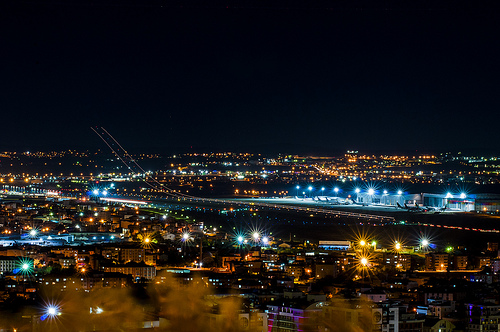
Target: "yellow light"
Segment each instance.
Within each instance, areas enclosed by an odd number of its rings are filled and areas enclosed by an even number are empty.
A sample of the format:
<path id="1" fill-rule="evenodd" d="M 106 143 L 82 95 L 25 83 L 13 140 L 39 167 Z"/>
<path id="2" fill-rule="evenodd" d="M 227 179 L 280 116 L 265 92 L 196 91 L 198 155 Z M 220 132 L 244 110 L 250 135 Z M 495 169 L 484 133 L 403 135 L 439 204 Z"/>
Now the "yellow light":
<path id="1" fill-rule="evenodd" d="M 367 258 L 363 257 L 362 259 L 361 257 L 361 263 L 363 266 L 367 266 L 368 262 Z"/>
<path id="2" fill-rule="evenodd" d="M 367 243 L 363 240 L 361 240 L 360 243 L 361 246 L 365 246 L 366 244 Z"/>
<path id="3" fill-rule="evenodd" d="M 401 248 L 401 244 L 400 243 L 396 243 L 395 246 L 396 250 L 400 250 Z"/>

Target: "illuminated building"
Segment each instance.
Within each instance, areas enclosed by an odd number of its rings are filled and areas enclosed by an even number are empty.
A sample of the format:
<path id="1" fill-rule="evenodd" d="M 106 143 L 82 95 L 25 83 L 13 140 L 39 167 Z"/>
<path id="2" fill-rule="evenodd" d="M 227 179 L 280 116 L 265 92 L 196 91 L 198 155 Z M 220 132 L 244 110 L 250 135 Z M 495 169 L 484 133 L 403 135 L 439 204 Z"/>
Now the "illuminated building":
<path id="1" fill-rule="evenodd" d="M 434 253 L 430 254 L 426 254 L 426 270 L 429 271 L 434 271 L 445 272 L 448 270 L 449 258 L 449 254 L 445 253 Z"/>
<path id="2" fill-rule="evenodd" d="M 308 331 L 313 331 L 312 327 L 307 324 L 313 316 L 321 314 L 324 302 L 316 302 L 310 305 L 292 301 L 288 304 L 275 305 L 273 304 L 267 305 L 268 315 L 268 332 L 280 332 L 285 331 L 289 332 Z"/>
<path id="3" fill-rule="evenodd" d="M 123 265 L 103 266 L 104 272 L 115 272 L 122 273 L 127 275 L 131 275 L 134 280 L 137 280 L 142 278 L 147 279 L 153 279 L 156 275 L 156 267 L 140 263 L 131 262 Z"/>

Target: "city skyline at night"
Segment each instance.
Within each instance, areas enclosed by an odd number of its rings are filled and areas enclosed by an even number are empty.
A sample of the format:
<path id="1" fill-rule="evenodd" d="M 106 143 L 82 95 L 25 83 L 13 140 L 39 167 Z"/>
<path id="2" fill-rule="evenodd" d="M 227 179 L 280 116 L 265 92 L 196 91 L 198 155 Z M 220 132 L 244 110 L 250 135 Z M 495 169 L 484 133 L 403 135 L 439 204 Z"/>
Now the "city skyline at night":
<path id="1" fill-rule="evenodd" d="M 2 120 L 0 147 L 0 332 L 131 332 L 146 331 L 185 332 L 463 332 L 500 331 L 500 137 L 498 129 L 500 58 L 500 14 L 494 1 L 473 1 L 255 0 L 5 0 L 0 2 L 0 104 Z"/>

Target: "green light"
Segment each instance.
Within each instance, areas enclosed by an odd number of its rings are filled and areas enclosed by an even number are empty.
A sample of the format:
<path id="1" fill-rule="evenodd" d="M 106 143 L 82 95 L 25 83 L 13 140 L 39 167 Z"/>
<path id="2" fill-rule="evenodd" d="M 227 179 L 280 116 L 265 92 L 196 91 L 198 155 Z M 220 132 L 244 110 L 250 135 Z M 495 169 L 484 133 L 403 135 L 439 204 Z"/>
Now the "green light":
<path id="1" fill-rule="evenodd" d="M 29 258 L 24 257 L 20 257 L 16 263 L 16 267 L 18 271 L 17 273 L 22 275 L 25 276 L 32 275 L 34 272 L 34 267 L 33 262 L 34 261 Z"/>
<path id="2" fill-rule="evenodd" d="M 447 252 L 451 252 L 453 249 L 453 247 L 449 246 L 451 247 L 447 247 L 446 250 Z"/>

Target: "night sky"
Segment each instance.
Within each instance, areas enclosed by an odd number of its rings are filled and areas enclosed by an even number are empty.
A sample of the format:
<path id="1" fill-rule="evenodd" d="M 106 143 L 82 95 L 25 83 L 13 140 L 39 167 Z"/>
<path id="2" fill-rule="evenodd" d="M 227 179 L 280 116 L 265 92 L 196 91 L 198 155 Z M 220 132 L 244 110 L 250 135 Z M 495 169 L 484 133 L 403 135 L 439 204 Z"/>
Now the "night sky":
<path id="1" fill-rule="evenodd" d="M 500 15 L 493 6 L 446 5 L 423 1 L 416 7 L 401 7 L 398 1 L 367 5 L 361 2 L 329 2 L 269 1 L 130 1 L 4 1 L 0 8 L 0 60 L 2 135 L 0 149 L 8 150 L 106 147 L 89 127 L 104 126 L 127 148 L 148 151 L 253 150 L 291 153 L 320 152 L 325 154 L 352 149 L 363 151 L 425 151 L 486 149 L 500 152 L 498 128 L 500 104 Z"/>

